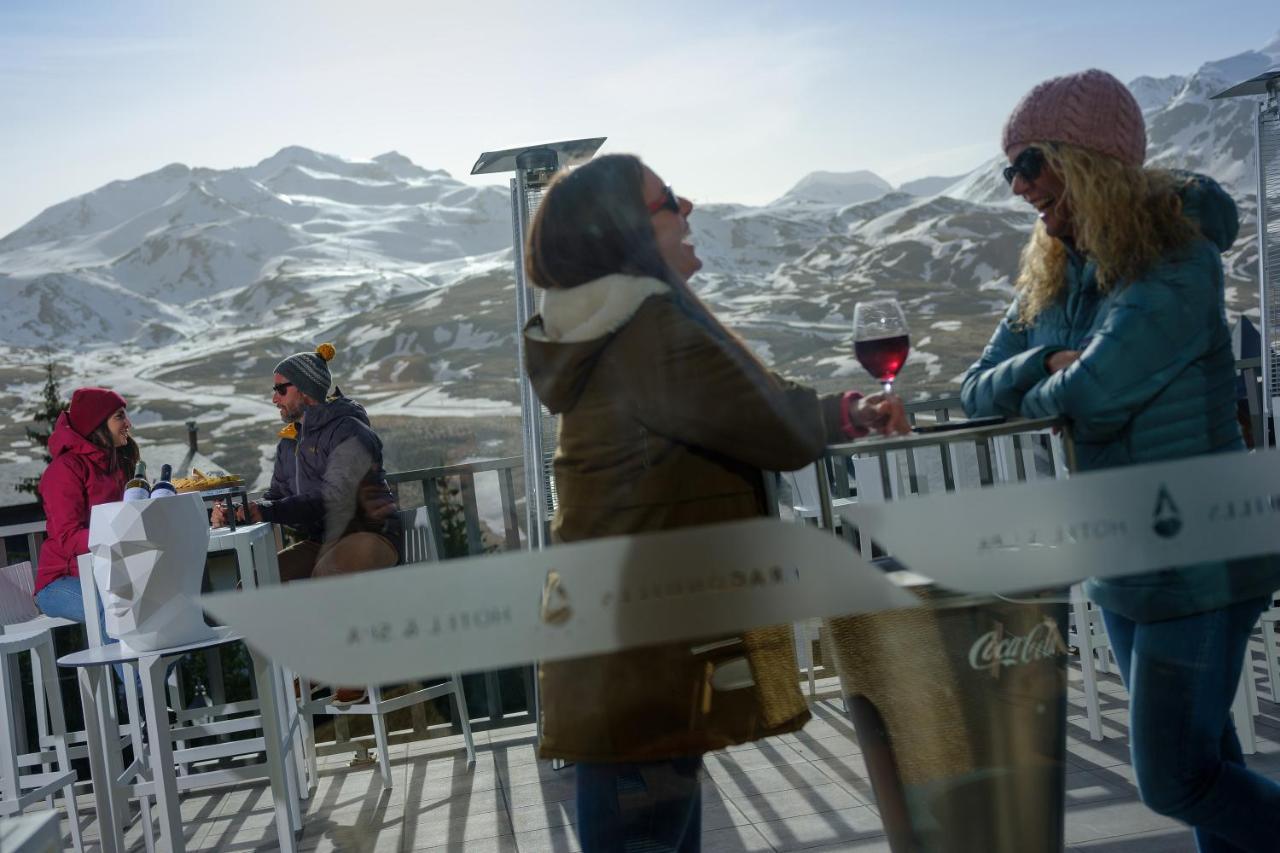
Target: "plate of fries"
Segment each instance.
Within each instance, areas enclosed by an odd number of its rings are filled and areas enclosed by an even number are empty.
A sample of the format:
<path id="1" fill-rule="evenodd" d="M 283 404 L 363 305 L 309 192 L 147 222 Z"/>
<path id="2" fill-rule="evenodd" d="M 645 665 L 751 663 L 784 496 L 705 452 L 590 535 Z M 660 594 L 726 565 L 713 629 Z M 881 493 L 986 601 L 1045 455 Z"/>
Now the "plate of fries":
<path id="1" fill-rule="evenodd" d="M 181 493 L 196 491 L 202 491 L 239 485 L 243 485 L 243 479 L 239 476 L 220 473 L 207 474 L 194 467 L 189 477 L 175 478 L 172 482 L 177 492 Z"/>

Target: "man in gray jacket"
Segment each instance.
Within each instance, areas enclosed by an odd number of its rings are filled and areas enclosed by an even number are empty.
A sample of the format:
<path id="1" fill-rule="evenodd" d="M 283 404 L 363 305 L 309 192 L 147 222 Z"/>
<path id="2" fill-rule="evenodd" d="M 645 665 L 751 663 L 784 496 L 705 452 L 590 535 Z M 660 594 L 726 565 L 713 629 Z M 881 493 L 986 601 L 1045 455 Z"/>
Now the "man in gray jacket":
<path id="1" fill-rule="evenodd" d="M 295 529 L 301 540 L 278 553 L 280 572 L 283 582 L 390 567 L 398 564 L 401 530 L 394 500 L 382 470 L 382 442 L 372 428 L 364 408 L 338 391 L 329 396 L 332 379 L 328 366 L 336 351 L 331 344 L 322 344 L 313 352 L 296 353 L 281 361 L 274 369 L 272 400 L 286 425 L 280 430 L 271 485 L 260 500 L 249 505 L 247 520 L 273 522 Z M 225 511 L 218 505 L 211 520 L 215 527 L 225 523 Z"/>

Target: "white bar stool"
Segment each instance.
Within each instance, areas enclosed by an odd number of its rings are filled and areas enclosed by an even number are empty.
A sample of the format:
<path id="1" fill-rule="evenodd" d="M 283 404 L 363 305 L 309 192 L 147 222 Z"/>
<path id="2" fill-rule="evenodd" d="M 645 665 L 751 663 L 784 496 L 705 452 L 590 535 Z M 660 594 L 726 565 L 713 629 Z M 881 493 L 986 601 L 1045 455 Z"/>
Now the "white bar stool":
<path id="1" fill-rule="evenodd" d="M 0 669 L 0 746 L 0 815 L 7 816 L 22 814 L 26 807 L 61 790 L 67 812 L 73 848 L 78 853 L 83 850 L 77 804 L 73 787 L 77 777 L 71 766 L 67 748 L 65 723 L 59 694 L 56 687 L 57 678 L 51 633 L 47 628 L 25 633 L 11 632 L 0 635 L 0 653 L 4 664 Z M 47 756 L 39 748 L 29 764 L 48 765 L 50 757 L 55 759 L 57 767 L 54 771 L 22 774 L 15 727 L 20 721 L 15 719 L 13 698 L 21 687 L 12 680 L 9 659 L 25 652 L 31 655 L 33 683 L 47 685 L 52 679 L 54 700 L 47 703 L 51 724 L 49 735 L 53 744 L 53 756 Z"/>

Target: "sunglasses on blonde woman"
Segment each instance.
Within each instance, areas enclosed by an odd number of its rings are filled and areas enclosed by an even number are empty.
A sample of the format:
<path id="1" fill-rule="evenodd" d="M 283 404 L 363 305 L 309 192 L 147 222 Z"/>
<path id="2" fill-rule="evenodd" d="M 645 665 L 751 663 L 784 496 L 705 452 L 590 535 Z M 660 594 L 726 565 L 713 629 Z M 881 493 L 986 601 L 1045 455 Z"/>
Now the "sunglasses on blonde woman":
<path id="1" fill-rule="evenodd" d="M 1013 163 L 1002 170 L 1002 174 L 1007 184 L 1011 185 L 1017 175 L 1021 174 L 1026 181 L 1033 182 L 1038 178 L 1043 168 L 1045 161 L 1043 152 L 1035 147 L 1027 147 L 1015 159 Z"/>

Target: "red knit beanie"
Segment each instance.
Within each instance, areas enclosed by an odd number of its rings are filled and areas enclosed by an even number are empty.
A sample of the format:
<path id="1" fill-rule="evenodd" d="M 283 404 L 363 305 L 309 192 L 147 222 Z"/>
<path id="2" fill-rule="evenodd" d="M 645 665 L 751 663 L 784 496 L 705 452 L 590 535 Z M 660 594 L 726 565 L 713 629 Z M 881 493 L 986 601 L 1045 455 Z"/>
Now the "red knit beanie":
<path id="1" fill-rule="evenodd" d="M 110 389 L 94 387 L 79 388 L 73 392 L 68 413 L 68 420 L 72 428 L 83 437 L 87 438 L 117 410 L 127 405 L 125 399 L 118 393 Z"/>
<path id="2" fill-rule="evenodd" d="M 1130 166 L 1142 167 L 1146 156 L 1146 130 L 1141 110 L 1126 86 L 1110 74 L 1097 68 L 1050 79 L 1035 86 L 1015 107 L 1003 129 L 1002 147 L 1006 154 L 1016 145 L 1037 142 L 1059 142 L 1071 144 L 1111 156 Z"/>

